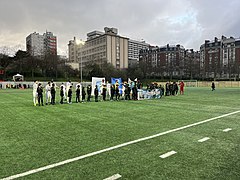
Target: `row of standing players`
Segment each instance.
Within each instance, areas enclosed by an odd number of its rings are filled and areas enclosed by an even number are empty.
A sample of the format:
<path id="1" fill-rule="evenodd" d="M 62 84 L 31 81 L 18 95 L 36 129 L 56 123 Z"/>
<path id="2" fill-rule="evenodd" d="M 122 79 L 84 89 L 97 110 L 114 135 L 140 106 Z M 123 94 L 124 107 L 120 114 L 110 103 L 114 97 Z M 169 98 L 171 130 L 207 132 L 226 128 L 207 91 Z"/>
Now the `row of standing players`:
<path id="1" fill-rule="evenodd" d="M 66 86 L 67 86 L 67 89 L 63 83 L 60 87 L 60 104 L 63 104 L 64 100 L 67 100 L 67 103 L 71 104 L 72 102 L 72 98 L 73 92 L 72 88 L 73 86 L 71 82 L 68 82 Z M 37 103 L 38 100 L 38 106 L 42 105 L 43 107 L 43 89 L 42 84 L 37 82 L 38 81 L 34 81 L 33 90 L 33 100 L 35 107 Z M 76 103 L 80 102 L 80 93 L 82 98 L 82 102 L 85 102 L 86 94 L 87 96 L 87 101 L 90 102 L 92 89 L 91 85 L 87 85 L 87 94 L 85 91 L 85 87 L 81 88 L 81 84 L 79 82 L 76 86 Z M 56 87 L 54 83 L 49 81 L 45 88 L 46 98 L 46 105 L 50 103 L 50 104 L 54 105 L 55 103 L 56 91 Z M 127 84 L 124 84 L 124 88 L 123 93 L 125 97 L 123 98 L 126 100 L 130 100 L 130 94 L 132 94 L 132 99 L 137 101 L 138 97 L 138 91 L 136 83 L 132 88 Z M 178 85 L 176 82 L 170 83 L 172 82 L 167 82 L 165 86 L 165 94 L 166 96 L 173 95 L 177 95 L 178 93 Z M 114 85 L 112 84 L 110 88 L 110 94 L 109 92 L 110 100 L 119 100 L 121 95 L 120 93 L 119 86 L 118 84 Z M 107 92 L 107 88 L 104 84 L 101 90 L 102 100 L 106 102 Z M 150 90 L 158 88 L 162 91 L 162 94 L 164 94 L 164 88 L 160 84 L 159 88 L 156 84 L 152 84 L 152 85 L 146 87 Z M 99 91 L 97 86 L 95 86 L 94 92 L 95 102 L 98 102 L 99 95 Z M 180 94 L 183 94 L 184 90 L 184 83 L 182 80 L 179 84 L 180 88 Z"/>
<path id="2" fill-rule="evenodd" d="M 62 83 L 60 87 L 60 104 L 64 104 L 63 103 L 65 99 L 69 105 L 70 104 L 72 103 L 73 88 L 73 84 L 69 81 L 66 86 Z M 75 90 L 76 94 L 76 103 L 80 102 L 80 95 L 82 100 L 81 102 L 85 102 L 86 97 L 87 95 L 87 101 L 90 102 L 91 98 L 92 89 L 91 85 L 87 85 L 87 92 L 86 94 L 85 87 L 81 87 L 81 83 L 78 83 Z M 34 106 L 39 105 L 44 105 L 43 102 L 43 88 L 42 84 L 37 82 L 38 81 L 34 81 L 33 88 L 33 98 Z M 49 104 L 55 105 L 53 104 L 57 103 L 55 102 L 56 96 L 56 85 L 52 82 L 48 82 L 48 83 L 45 88 L 46 98 L 46 105 Z M 125 100 L 130 100 L 130 94 L 132 94 L 132 98 L 133 100 L 137 100 L 137 86 L 135 85 L 131 88 L 128 84 L 124 84 L 124 92 Z M 114 85 L 112 84 L 109 91 L 110 100 L 119 100 L 121 95 L 120 92 L 118 83 Z M 106 102 L 107 92 L 107 86 L 103 85 L 101 89 L 102 100 Z M 97 84 L 94 89 L 94 92 L 95 102 L 98 102 L 99 94 L 99 90 L 97 86 Z"/>

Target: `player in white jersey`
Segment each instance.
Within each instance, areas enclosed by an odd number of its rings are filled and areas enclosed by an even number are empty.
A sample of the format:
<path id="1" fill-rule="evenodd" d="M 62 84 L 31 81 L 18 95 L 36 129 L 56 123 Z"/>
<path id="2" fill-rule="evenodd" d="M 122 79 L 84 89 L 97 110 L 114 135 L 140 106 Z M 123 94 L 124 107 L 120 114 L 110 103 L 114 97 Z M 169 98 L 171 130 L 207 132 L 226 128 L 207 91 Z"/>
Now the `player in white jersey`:
<path id="1" fill-rule="evenodd" d="M 126 84 L 124 83 L 122 83 L 122 95 L 121 95 L 124 100 L 125 95 L 125 91 L 126 87 L 125 88 Z"/>
<path id="2" fill-rule="evenodd" d="M 107 80 L 107 91 L 109 99 L 111 96 L 111 85 L 110 82 L 109 84 Z"/>
<path id="3" fill-rule="evenodd" d="M 38 81 L 34 81 L 33 86 L 33 101 L 35 107 L 37 103 L 37 91 L 38 85 Z"/>
<path id="4" fill-rule="evenodd" d="M 51 100 L 51 84 L 49 81 L 45 88 L 46 98 L 46 106 Z"/>

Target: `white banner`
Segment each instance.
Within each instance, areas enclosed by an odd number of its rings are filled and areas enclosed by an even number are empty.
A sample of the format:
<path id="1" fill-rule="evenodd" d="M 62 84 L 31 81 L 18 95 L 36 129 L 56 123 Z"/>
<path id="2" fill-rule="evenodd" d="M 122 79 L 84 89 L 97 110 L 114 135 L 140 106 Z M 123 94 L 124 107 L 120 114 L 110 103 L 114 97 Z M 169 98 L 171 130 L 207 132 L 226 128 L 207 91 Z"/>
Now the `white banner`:
<path id="1" fill-rule="evenodd" d="M 92 95 L 94 95 L 94 91 L 96 84 L 98 88 L 99 96 L 102 92 L 102 88 L 105 83 L 106 85 L 105 78 L 106 77 L 99 78 L 101 77 L 92 77 Z"/>

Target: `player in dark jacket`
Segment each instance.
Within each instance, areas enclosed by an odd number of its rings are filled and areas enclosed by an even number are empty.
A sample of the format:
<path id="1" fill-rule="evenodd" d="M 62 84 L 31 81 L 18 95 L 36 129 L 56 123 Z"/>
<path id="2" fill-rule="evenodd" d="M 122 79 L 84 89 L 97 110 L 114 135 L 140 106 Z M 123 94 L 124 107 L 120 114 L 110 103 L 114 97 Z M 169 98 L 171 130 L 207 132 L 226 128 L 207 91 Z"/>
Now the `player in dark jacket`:
<path id="1" fill-rule="evenodd" d="M 106 101 L 106 96 L 107 90 L 106 85 L 104 85 L 102 91 L 103 101 Z"/>
<path id="2" fill-rule="evenodd" d="M 134 100 L 138 100 L 137 94 L 138 92 L 136 85 L 134 85 L 134 87 L 132 89 L 132 99 Z"/>
<path id="3" fill-rule="evenodd" d="M 212 90 L 213 92 L 215 89 L 215 83 L 213 81 L 211 86 Z"/>
<path id="4" fill-rule="evenodd" d="M 68 91 L 68 104 L 72 104 L 72 87 L 71 85 Z"/>
<path id="5" fill-rule="evenodd" d="M 110 88 L 111 94 L 110 100 L 113 100 L 113 98 L 115 94 L 115 86 L 113 85 L 111 85 L 111 90 Z"/>
<path id="6" fill-rule="evenodd" d="M 60 89 L 60 98 L 61 96 L 60 104 L 63 104 L 64 94 L 64 89 L 63 88 L 65 87 L 61 86 Z"/>
<path id="7" fill-rule="evenodd" d="M 38 103 L 40 107 L 40 101 L 43 107 L 43 89 L 41 85 L 41 83 L 39 83 L 38 86 L 37 90 L 38 96 Z"/>
<path id="8" fill-rule="evenodd" d="M 85 89 L 86 88 L 82 87 L 82 102 L 86 101 L 85 100 L 86 92 L 85 93 Z"/>
<path id="9" fill-rule="evenodd" d="M 98 88 L 96 84 L 94 91 L 95 98 L 95 102 L 98 102 L 98 94 L 99 96 L 98 92 Z"/>
<path id="10" fill-rule="evenodd" d="M 56 95 L 55 85 L 53 82 L 52 85 L 50 92 L 51 90 L 51 104 L 54 105 L 55 103 L 55 93 Z"/>
<path id="11" fill-rule="evenodd" d="M 127 83 L 125 90 L 125 100 L 130 100 L 130 95 L 131 89 Z"/>
<path id="12" fill-rule="evenodd" d="M 79 103 L 80 101 L 80 85 L 78 85 L 76 91 L 76 103 Z"/>
<path id="13" fill-rule="evenodd" d="M 173 92 L 174 90 L 173 95 L 178 95 L 178 88 L 179 90 L 178 85 L 176 82 L 173 82 L 173 90 L 174 88 Z"/>
<path id="14" fill-rule="evenodd" d="M 118 101 L 120 97 L 119 86 L 117 83 L 116 85 L 115 93 L 116 97 L 117 102 Z"/>
<path id="15" fill-rule="evenodd" d="M 91 85 L 88 85 L 87 88 L 87 95 L 88 93 L 87 101 L 90 102 L 91 94 L 92 89 Z"/>

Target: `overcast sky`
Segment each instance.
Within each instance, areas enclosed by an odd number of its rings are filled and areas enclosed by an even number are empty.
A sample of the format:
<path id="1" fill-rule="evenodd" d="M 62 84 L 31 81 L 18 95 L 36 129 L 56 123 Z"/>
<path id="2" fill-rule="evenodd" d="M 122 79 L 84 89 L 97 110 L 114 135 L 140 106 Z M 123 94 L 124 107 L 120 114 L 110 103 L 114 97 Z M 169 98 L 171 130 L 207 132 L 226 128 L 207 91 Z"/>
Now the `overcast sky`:
<path id="1" fill-rule="evenodd" d="M 240 18 L 239 14 L 240 8 L 240 0 L 0 0 L 0 47 L 5 46 L 13 47 L 18 46 L 25 50 L 26 37 L 31 33 L 36 32 L 42 34 L 47 30 L 52 32 L 57 36 L 58 44 L 58 53 L 62 55 L 66 54 L 68 41 L 75 37 L 86 40 L 86 33 L 96 30 L 103 31 L 104 26 L 117 28 L 120 35 L 136 40 L 144 39 L 148 43 L 160 46 L 168 44 L 180 44 L 187 48 L 192 48 L 198 51 L 201 44 L 203 44 L 205 39 L 211 40 L 215 37 L 227 36 L 240 37 Z"/>

